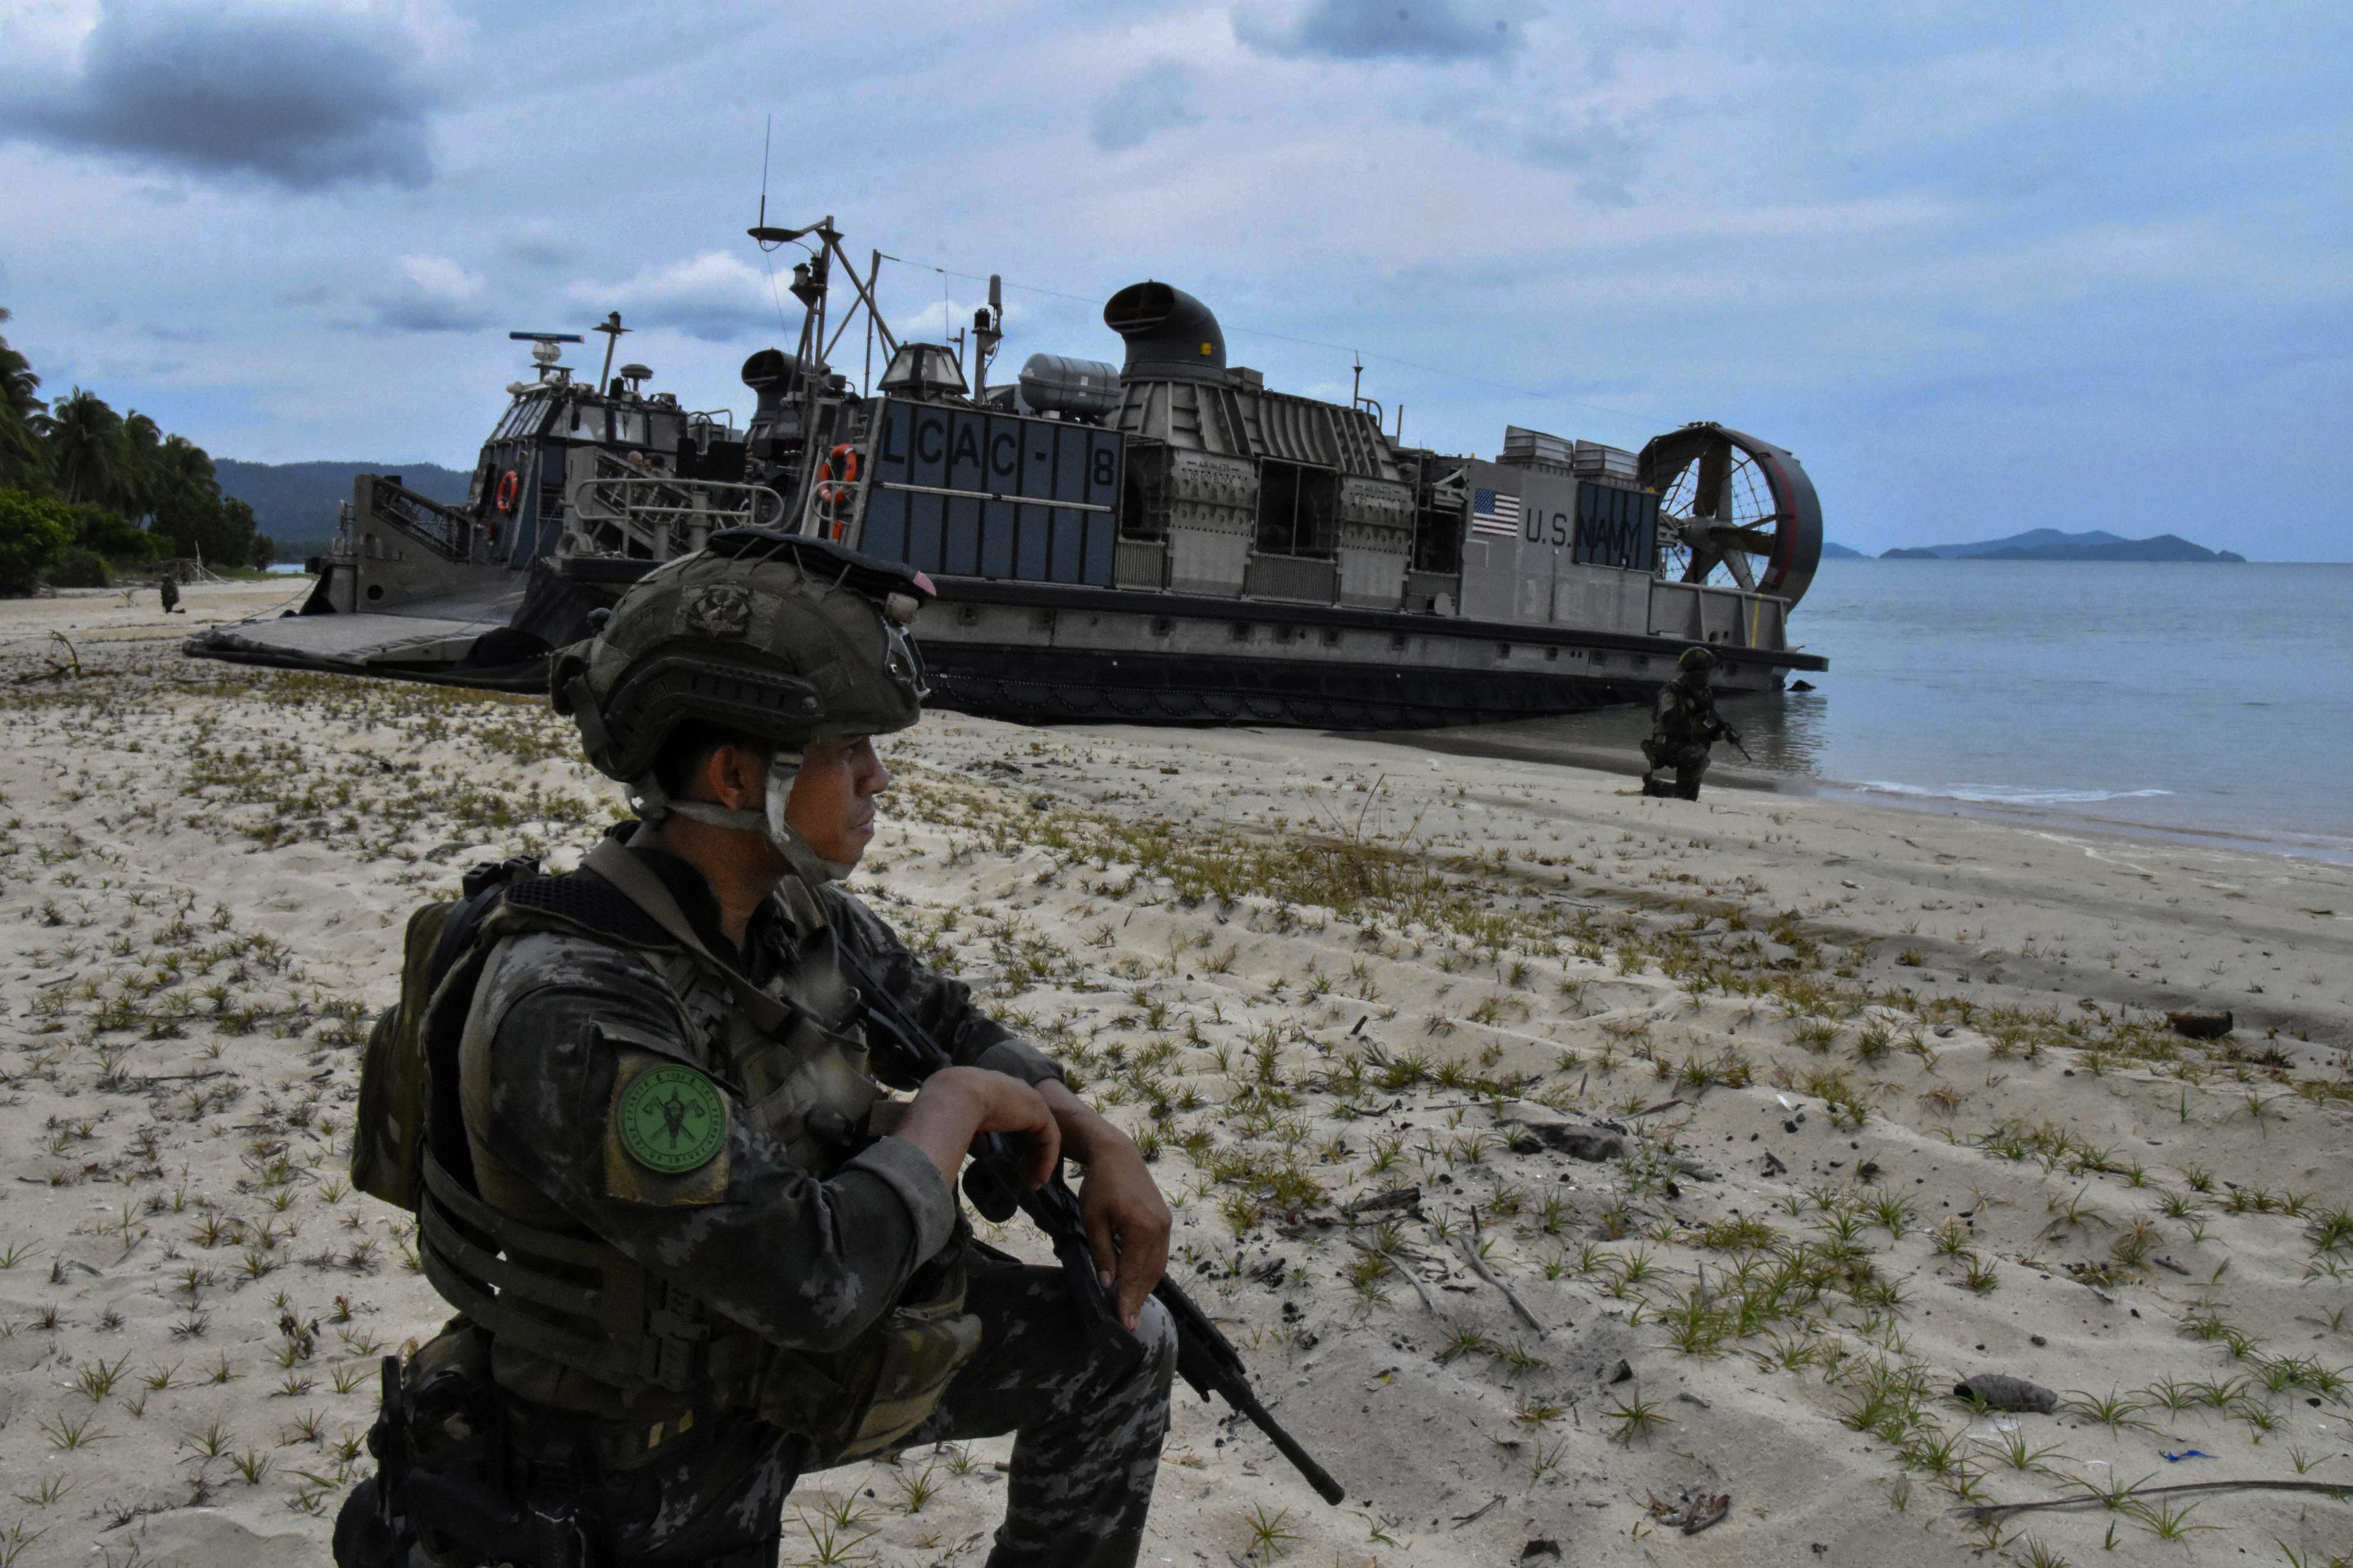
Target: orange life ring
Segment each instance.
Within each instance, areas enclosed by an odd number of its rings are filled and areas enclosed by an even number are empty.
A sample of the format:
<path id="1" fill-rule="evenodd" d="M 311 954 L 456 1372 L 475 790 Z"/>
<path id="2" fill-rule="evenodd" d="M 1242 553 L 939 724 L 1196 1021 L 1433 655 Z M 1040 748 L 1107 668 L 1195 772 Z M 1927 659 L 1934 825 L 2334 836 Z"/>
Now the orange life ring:
<path id="1" fill-rule="evenodd" d="M 512 468 L 505 471 L 499 482 L 494 500 L 495 508 L 501 514 L 512 514 L 520 494 L 520 480 L 517 471 Z"/>
<path id="2" fill-rule="evenodd" d="M 859 473 L 859 457 L 855 449 L 846 442 L 834 447 L 819 466 L 818 493 L 818 500 L 829 508 L 836 507 L 849 499 Z"/>
<path id="3" fill-rule="evenodd" d="M 831 516 L 828 536 L 838 541 L 846 533 L 847 520 L 841 513 L 852 496 L 859 471 L 859 454 L 850 444 L 841 443 L 833 447 L 820 464 L 816 495 L 818 502 Z"/>

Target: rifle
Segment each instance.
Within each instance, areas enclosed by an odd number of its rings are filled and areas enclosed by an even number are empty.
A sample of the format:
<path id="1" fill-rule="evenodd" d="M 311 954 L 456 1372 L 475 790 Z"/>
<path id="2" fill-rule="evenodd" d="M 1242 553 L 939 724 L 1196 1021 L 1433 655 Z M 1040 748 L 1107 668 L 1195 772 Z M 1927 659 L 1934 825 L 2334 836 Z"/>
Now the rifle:
<path id="1" fill-rule="evenodd" d="M 1715 708 L 1713 694 L 1707 694 L 1704 699 L 1707 716 L 1714 723 L 1719 735 L 1735 746 L 1744 760 L 1753 764 L 1754 760 L 1747 752 L 1738 733 L 1721 716 Z"/>
<path id="2" fill-rule="evenodd" d="M 1027 1191 L 1019 1173 L 1022 1163 L 1009 1138 L 992 1132 L 976 1140 L 962 1185 L 981 1215 L 1001 1224 L 1018 1208 L 1049 1238 L 1060 1267 L 1074 1306 L 1096 1343 L 1125 1357 L 1139 1353 L 1138 1344 L 1119 1321 L 1089 1245 L 1078 1199 L 1058 1167 L 1042 1188 Z M 1239 1352 L 1173 1279 L 1164 1276 L 1152 1292 L 1175 1323 L 1178 1342 L 1177 1373 L 1205 1399 L 1218 1394 L 1263 1434 L 1327 1502 L 1337 1506 L 1346 1495 L 1340 1484 L 1267 1411 L 1253 1391 Z M 905 1012 L 837 942 L 842 963 L 862 993 L 871 1030 L 869 1042 L 896 1076 L 916 1082 L 954 1063 L 948 1052 Z"/>

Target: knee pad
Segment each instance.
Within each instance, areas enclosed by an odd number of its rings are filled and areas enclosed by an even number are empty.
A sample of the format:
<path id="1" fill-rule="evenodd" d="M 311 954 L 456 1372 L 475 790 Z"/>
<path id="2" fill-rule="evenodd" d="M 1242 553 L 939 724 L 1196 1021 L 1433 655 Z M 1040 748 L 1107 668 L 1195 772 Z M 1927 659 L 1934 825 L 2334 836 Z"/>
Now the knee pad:
<path id="1" fill-rule="evenodd" d="M 1144 1364 L 1151 1369 L 1151 1379 L 1165 1392 L 1172 1387 L 1178 1353 L 1177 1335 L 1173 1319 L 1157 1300 L 1147 1297 L 1141 1309 L 1135 1336 L 1145 1350 Z"/>

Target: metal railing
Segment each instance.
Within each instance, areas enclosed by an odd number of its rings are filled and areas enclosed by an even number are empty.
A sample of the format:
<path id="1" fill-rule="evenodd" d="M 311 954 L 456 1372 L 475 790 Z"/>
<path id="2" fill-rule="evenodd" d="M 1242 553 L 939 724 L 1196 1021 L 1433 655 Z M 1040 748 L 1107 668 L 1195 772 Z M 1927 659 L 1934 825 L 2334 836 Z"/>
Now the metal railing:
<path id="1" fill-rule="evenodd" d="M 447 561 L 462 562 L 470 558 L 473 522 L 465 513 L 397 484 L 382 476 L 366 476 L 370 481 L 368 511 Z"/>
<path id="2" fill-rule="evenodd" d="M 646 471 L 599 449 L 593 472 L 572 484 L 567 500 L 566 552 L 662 560 L 701 549 L 712 531 L 731 526 L 778 526 L 786 512 L 783 497 L 769 486 L 683 479 Z"/>

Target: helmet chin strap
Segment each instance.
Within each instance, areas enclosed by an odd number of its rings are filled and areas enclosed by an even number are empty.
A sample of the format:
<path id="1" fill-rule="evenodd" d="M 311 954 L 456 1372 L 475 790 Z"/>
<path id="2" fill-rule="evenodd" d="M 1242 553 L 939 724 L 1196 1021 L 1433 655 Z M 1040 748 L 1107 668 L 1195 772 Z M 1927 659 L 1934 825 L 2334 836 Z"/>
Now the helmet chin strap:
<path id="1" fill-rule="evenodd" d="M 814 888 L 826 882 L 845 879 L 854 868 L 854 863 L 837 862 L 819 856 L 803 835 L 786 819 L 786 810 L 797 768 L 797 758 L 790 769 L 781 766 L 782 758 L 769 769 L 765 791 L 765 812 L 762 828 L 771 844 L 784 856 L 805 882 Z"/>
<path id="2" fill-rule="evenodd" d="M 855 864 L 830 860 L 819 856 L 805 837 L 786 819 L 786 809 L 801 759 L 797 752 L 781 752 L 769 762 L 762 811 L 731 809 L 712 802 L 671 800 L 651 776 L 638 781 L 632 792 L 633 802 L 642 819 L 652 823 L 670 814 L 726 830 L 759 833 L 784 856 L 795 873 L 812 888 L 849 877 Z"/>

